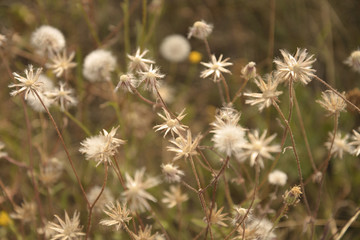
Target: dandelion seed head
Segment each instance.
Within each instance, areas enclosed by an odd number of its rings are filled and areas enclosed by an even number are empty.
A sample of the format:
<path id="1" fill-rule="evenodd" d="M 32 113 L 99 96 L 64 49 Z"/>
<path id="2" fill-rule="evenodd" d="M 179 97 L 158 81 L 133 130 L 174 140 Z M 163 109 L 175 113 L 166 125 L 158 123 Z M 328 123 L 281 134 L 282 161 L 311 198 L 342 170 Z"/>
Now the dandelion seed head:
<path id="1" fill-rule="evenodd" d="M 35 30 L 32 34 L 31 39 L 31 43 L 35 48 L 39 54 L 43 54 L 51 52 L 58 52 L 62 50 L 65 46 L 66 42 L 64 36 L 60 30 L 51 26 L 45 25 L 43 25 Z"/>
<path id="2" fill-rule="evenodd" d="M 351 55 L 343 62 L 347 65 L 351 67 L 354 71 L 359 72 L 360 72 L 360 50 L 356 50 L 351 53 Z"/>
<path id="3" fill-rule="evenodd" d="M 87 138 L 83 141 L 81 143 L 82 146 L 79 151 L 84 154 L 87 160 L 93 159 L 96 163 L 97 162 L 96 166 L 104 162 L 111 164 L 111 157 L 115 155 L 119 146 L 125 143 L 125 141 L 121 139 L 115 138 L 116 131 L 119 127 L 114 128 L 114 126 L 109 133 L 104 129 L 102 133 L 101 131 L 98 135 Z"/>
<path id="4" fill-rule="evenodd" d="M 327 90 L 324 92 L 322 92 L 322 96 L 321 94 L 322 99 L 317 101 L 324 109 L 328 111 L 328 115 L 336 115 L 340 114 L 340 112 L 346 111 L 346 103 L 342 98 L 332 91 L 331 90 Z M 344 92 L 342 94 L 344 97 Z"/>
<path id="5" fill-rule="evenodd" d="M 110 51 L 105 50 L 101 49 L 97 49 L 88 54 L 85 58 L 84 63 L 83 70 L 83 74 L 87 80 L 91 82 L 106 81 L 110 81 L 111 75 L 111 71 L 112 73 L 115 69 L 117 63 L 116 59 L 112 54 Z"/>
<path id="6" fill-rule="evenodd" d="M 45 186 L 50 187 L 57 183 L 62 174 L 64 168 L 63 163 L 56 158 L 51 158 L 43 164 L 41 165 L 40 170 L 39 179 Z"/>
<path id="7" fill-rule="evenodd" d="M 168 36 L 164 38 L 160 46 L 160 52 L 163 57 L 167 60 L 171 62 L 181 62 L 188 58 L 191 49 L 190 44 L 186 38 L 180 35 L 176 34 Z"/>
<path id="8" fill-rule="evenodd" d="M 94 207 L 94 211 L 98 213 L 102 212 L 105 208 L 106 205 L 110 202 L 114 201 L 114 198 L 111 192 L 108 188 L 105 188 L 100 197 L 97 201 L 95 206 Z M 97 198 L 102 188 L 99 186 L 93 186 L 87 194 L 88 199 L 90 203 L 93 203 Z"/>
<path id="9" fill-rule="evenodd" d="M 203 20 L 199 21 L 196 21 L 193 25 L 193 26 L 189 28 L 188 36 L 189 40 L 191 37 L 199 38 L 197 39 L 203 40 L 205 39 L 212 33 L 213 29 L 213 25 L 207 23 Z"/>
<path id="10" fill-rule="evenodd" d="M 273 170 L 268 176 L 268 180 L 270 184 L 276 185 L 283 186 L 285 185 L 287 181 L 287 177 L 286 173 L 283 172 L 279 170 Z"/>
<path id="11" fill-rule="evenodd" d="M 313 55 L 308 56 L 307 49 L 298 48 L 294 56 L 289 53 L 285 50 L 280 50 L 284 60 L 276 59 L 274 61 L 275 65 L 276 63 L 277 70 L 275 74 L 276 79 L 280 82 L 289 82 L 290 80 L 294 82 L 300 82 L 306 85 L 310 82 L 315 75 L 316 70 L 312 68 L 312 65 L 316 60 Z"/>
<path id="12" fill-rule="evenodd" d="M 66 86 L 66 83 L 60 82 L 59 83 L 59 87 L 55 88 L 45 91 L 45 96 L 46 96 L 53 101 L 60 105 L 61 112 L 66 110 L 70 107 L 74 106 L 78 103 L 77 99 L 73 96 L 74 90 Z"/>
<path id="13" fill-rule="evenodd" d="M 42 74 L 40 74 L 37 82 L 41 86 L 37 89 L 37 93 L 41 99 L 44 105 L 48 108 L 54 103 L 54 100 L 49 97 L 45 94 L 49 91 L 53 91 L 54 87 L 53 82 L 46 76 Z M 27 103 L 34 111 L 39 112 L 45 112 L 45 109 L 39 99 L 35 94 L 29 94 L 27 99 L 26 100 Z"/>
<path id="14" fill-rule="evenodd" d="M 166 164 L 161 164 L 162 172 L 164 175 L 166 181 L 170 183 L 176 182 L 180 182 L 181 181 L 181 177 L 184 176 L 184 172 L 182 170 L 178 169 L 179 167 L 175 165 L 171 164 L 173 163 L 170 163 Z"/>

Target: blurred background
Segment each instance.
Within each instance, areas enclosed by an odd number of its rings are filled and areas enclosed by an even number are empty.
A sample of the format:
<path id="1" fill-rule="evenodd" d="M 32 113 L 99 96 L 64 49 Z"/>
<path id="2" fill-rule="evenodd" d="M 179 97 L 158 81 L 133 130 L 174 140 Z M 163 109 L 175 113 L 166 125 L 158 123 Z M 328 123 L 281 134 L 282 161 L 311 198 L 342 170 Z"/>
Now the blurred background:
<path id="1" fill-rule="evenodd" d="M 187 59 L 179 63 L 171 63 L 160 54 L 160 44 L 165 37 L 172 34 L 179 34 L 186 37 L 190 26 L 196 21 L 203 20 L 214 25 L 214 30 L 208 40 L 212 53 L 230 58 L 232 75 L 226 75 L 231 95 L 235 94 L 244 81 L 240 76 L 241 69 L 250 61 L 256 62 L 257 72 L 264 75 L 274 70 L 273 59 L 280 56 L 279 49 L 285 49 L 294 54 L 297 47 L 305 48 L 318 59 L 314 65 L 318 76 L 340 91 L 346 91 L 350 100 L 360 106 L 359 75 L 342 62 L 359 47 L 360 1 L 352 0 L 303 0 L 299 1 L 279 0 L 168 0 L 145 0 L 147 8 L 144 13 L 143 0 L 59 0 L 0 0 L 0 33 L 8 38 L 6 44 L 1 46 L 3 55 L 12 72 L 22 72 L 29 63 L 38 67 L 44 65 L 44 60 L 35 54 L 30 43 L 31 33 L 42 25 L 52 25 L 64 33 L 68 51 L 75 51 L 77 66 L 70 77 L 70 85 L 75 88 L 79 103 L 78 107 L 70 111 L 95 134 L 120 123 L 119 136 L 129 141 L 119 153 L 124 171 L 131 174 L 144 165 L 150 175 L 161 175 L 160 164 L 170 161 L 173 155 L 166 151 L 167 141 L 159 134 L 153 132 L 152 127 L 160 122 L 155 110 L 130 94 L 120 93 L 120 113 L 116 115 L 109 99 L 106 86 L 89 84 L 82 76 L 82 63 L 85 56 L 93 50 L 101 47 L 112 51 L 118 62 L 117 73 L 125 73 L 128 60 L 126 55 L 134 53 L 139 45 L 150 50 L 149 57 L 155 60 L 162 73 L 167 75 L 164 82 L 168 85 L 163 94 L 167 96 L 169 107 L 178 113 L 185 107 L 187 115 L 183 122 L 190 126 L 194 134 L 208 132 L 216 110 L 222 106 L 216 85 L 210 80 L 200 78 L 199 74 L 204 68 L 199 62 Z M 325 192 L 319 215 L 318 237 L 323 233 L 329 218 L 337 219 L 340 227 L 353 215 L 355 207 L 360 205 L 360 164 L 358 158 L 347 155 L 342 159 L 333 159 L 328 170 Z M 8 154 L 19 161 L 28 162 L 26 130 L 20 99 L 9 97 L 8 85 L 11 81 L 6 65 L 3 61 L 0 65 L 0 140 L 5 143 Z M 317 82 L 313 81 L 305 87 L 300 84 L 295 87 L 316 164 L 321 164 L 327 153 L 324 143 L 333 127 L 332 121 L 315 101 L 325 88 Z M 65 139 L 76 161 L 76 166 L 87 188 L 102 183 L 102 168 L 97 168 L 85 161 L 78 151 L 81 142 L 86 136 L 77 126 L 55 109 L 53 115 L 63 128 Z M 33 133 L 36 158 L 66 158 L 46 115 L 29 110 Z M 75 179 L 69 166 L 65 166 L 66 172 L 51 194 L 60 203 L 53 203 L 51 213 L 63 214 L 61 209 L 81 209 L 82 220 L 85 224 L 86 209 L 82 205 L 78 187 L 73 184 Z M 274 109 L 269 109 L 260 114 L 256 107 L 247 106 L 241 96 L 233 106 L 242 113 L 240 124 L 249 129 L 267 129 L 271 133 L 278 133 L 278 143 L 283 131 Z M 17 203 L 21 203 L 24 198 L 31 199 L 32 189 L 26 171 L 0 160 L 0 178 L 11 190 Z M 312 172 L 296 117 L 291 121 L 302 161 L 304 179 L 310 182 L 307 187 L 311 207 L 315 206 L 318 186 L 311 182 Z M 302 233 L 305 213 L 304 206 L 297 206 L 276 232 L 280 239 L 299 239 L 297 233 Z M 288 187 L 298 183 L 296 166 L 290 150 L 282 155 L 278 168 L 286 172 L 289 177 Z M 340 117 L 339 129 L 343 134 L 348 133 L 359 126 L 360 115 L 350 109 Z M 189 214 L 187 224 L 194 219 L 201 219 L 202 214 L 197 198 L 193 196 L 186 207 Z M 191 50 L 201 54 L 203 63 L 209 61 L 203 41 L 191 38 Z M 230 187 L 234 203 L 241 203 L 246 194 L 242 191 L 239 184 L 232 182 Z M 171 218 L 176 212 L 167 213 L 159 207 L 158 211 L 170 233 L 175 233 L 171 226 Z M 355 222 L 344 239 L 356 239 L 360 234 L 360 222 Z M 115 177 L 108 184 L 115 197 L 121 196 Z M 13 210 L 1 194 L 0 209 L 9 213 Z M 282 109 L 287 113 L 287 89 L 283 87 L 284 94 L 280 97 Z M 195 225 L 189 227 L 189 235 L 184 234 L 182 239 L 186 239 L 198 230 Z M 249 82 L 244 91 L 257 91 L 256 84 Z M 163 189 L 168 187 L 164 185 L 152 191 L 160 199 Z M 265 204 L 269 192 L 264 190 L 259 197 Z M 94 239 L 106 239 L 107 233 L 95 233 Z M 211 134 L 203 139 L 202 145 L 210 145 Z M 218 203 L 224 202 L 224 192 L 219 190 Z M 275 210 L 282 205 L 280 199 L 272 206 Z M 216 156 L 209 154 L 209 158 L 216 165 Z M 260 179 L 267 179 L 264 170 Z M 119 233 L 113 239 L 122 239 Z M 187 163 L 179 162 L 183 169 Z M 116 75 L 112 81 L 117 84 Z M 211 177 L 207 172 L 204 177 Z"/>

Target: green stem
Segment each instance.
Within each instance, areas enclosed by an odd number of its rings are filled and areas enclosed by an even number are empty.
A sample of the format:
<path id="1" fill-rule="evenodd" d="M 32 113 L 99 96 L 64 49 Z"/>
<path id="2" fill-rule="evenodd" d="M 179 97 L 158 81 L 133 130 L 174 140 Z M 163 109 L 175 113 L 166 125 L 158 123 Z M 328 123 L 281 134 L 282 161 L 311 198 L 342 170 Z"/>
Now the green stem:
<path id="1" fill-rule="evenodd" d="M 80 121 L 74 117 L 71 113 L 65 110 L 65 111 L 62 112 L 68 117 L 77 125 L 88 135 L 86 136 L 90 136 L 92 135 L 91 133 L 85 125 L 80 122 L 82 121 Z"/>

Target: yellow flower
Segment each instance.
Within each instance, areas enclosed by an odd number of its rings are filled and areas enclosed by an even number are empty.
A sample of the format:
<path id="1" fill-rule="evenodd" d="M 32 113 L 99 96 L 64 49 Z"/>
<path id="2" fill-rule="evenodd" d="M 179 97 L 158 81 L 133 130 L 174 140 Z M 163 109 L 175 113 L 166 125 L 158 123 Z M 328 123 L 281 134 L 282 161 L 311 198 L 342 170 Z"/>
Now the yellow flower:
<path id="1" fill-rule="evenodd" d="M 200 52 L 196 51 L 192 51 L 189 55 L 189 61 L 194 64 L 195 64 L 199 63 L 202 59 L 202 54 Z"/>
<path id="2" fill-rule="evenodd" d="M 6 213 L 8 212 L 2 211 L 0 213 L 0 226 L 6 226 L 10 224 L 11 223 L 11 219 L 10 219 L 8 214 Z"/>

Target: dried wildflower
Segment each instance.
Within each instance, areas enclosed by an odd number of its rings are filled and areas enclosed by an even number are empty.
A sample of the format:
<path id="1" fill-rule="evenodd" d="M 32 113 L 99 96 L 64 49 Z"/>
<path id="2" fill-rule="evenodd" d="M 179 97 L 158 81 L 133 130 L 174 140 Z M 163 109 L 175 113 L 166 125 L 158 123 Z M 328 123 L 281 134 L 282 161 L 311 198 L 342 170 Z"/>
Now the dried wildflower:
<path id="1" fill-rule="evenodd" d="M 252 215 L 252 210 L 251 208 L 249 212 L 248 209 L 240 207 L 241 206 L 234 206 L 233 209 L 233 217 L 231 221 L 233 225 L 235 225 L 241 221 L 245 216 L 247 213 L 246 219 L 251 219 Z"/>
<path id="2" fill-rule="evenodd" d="M 123 89 L 125 92 L 127 91 L 131 93 L 133 93 L 133 89 L 137 88 L 138 82 L 135 78 L 133 74 L 129 73 L 126 74 L 124 74 L 119 77 L 119 81 L 114 91 L 116 92 L 119 88 Z"/>
<path id="3" fill-rule="evenodd" d="M 39 81 L 39 77 L 42 71 L 42 67 L 37 69 L 35 74 L 34 75 L 34 70 L 32 65 L 29 65 L 27 70 L 26 68 L 24 72 L 26 76 L 27 77 L 23 77 L 18 74 L 14 72 L 13 74 L 14 78 L 20 82 L 21 83 L 15 84 L 11 84 L 10 83 L 9 88 L 13 88 L 18 87 L 21 89 L 13 90 L 10 94 L 11 96 L 15 96 L 23 92 L 25 92 L 25 97 L 24 95 L 25 101 L 28 97 L 29 92 L 30 92 L 34 95 L 35 95 L 34 91 L 35 91 L 39 92 L 41 87 L 41 82 Z"/>
<path id="4" fill-rule="evenodd" d="M 254 78 L 257 76 L 256 69 L 256 63 L 254 62 L 249 62 L 243 69 L 242 67 L 241 73 L 243 77 L 247 80 Z"/>
<path id="5" fill-rule="evenodd" d="M 94 211 L 98 213 L 104 210 L 106 205 L 114 200 L 114 198 L 111 192 L 108 188 L 105 188 L 100 197 L 97 201 L 95 206 L 94 207 Z M 97 198 L 102 188 L 99 186 L 93 186 L 87 194 L 87 197 L 90 203 L 93 203 Z"/>
<path id="6" fill-rule="evenodd" d="M 109 219 L 102 219 L 100 222 L 101 225 L 110 226 L 116 225 L 114 226 L 117 231 L 125 226 L 132 218 L 130 215 L 130 211 L 129 211 L 124 203 L 123 207 L 117 200 L 114 205 L 113 201 L 106 205 L 107 210 L 104 210 L 105 214 L 109 216 L 111 218 Z"/>
<path id="7" fill-rule="evenodd" d="M 43 223 L 45 224 L 41 227 L 37 229 L 37 233 L 41 235 L 44 235 L 45 239 L 51 239 L 52 236 L 56 234 L 56 230 L 55 232 L 54 230 L 50 228 L 51 224 L 52 223 L 48 221 Z"/>
<path id="8" fill-rule="evenodd" d="M 286 173 L 283 172 L 279 170 L 274 170 L 268 175 L 268 179 L 269 183 L 275 185 L 284 186 L 286 184 L 287 180 L 288 177 L 287 177 Z"/>
<path id="9" fill-rule="evenodd" d="M 37 92 L 41 100 L 40 102 L 39 97 L 34 94 L 29 94 L 27 99 L 26 101 L 31 108 L 35 111 L 40 112 L 45 112 L 45 107 L 41 104 L 43 103 L 47 109 L 48 108 L 54 103 L 54 100 L 49 97 L 48 98 L 47 92 L 52 91 L 53 91 L 54 87 L 53 83 L 49 78 L 42 74 L 41 73 L 37 82 L 41 85 Z"/>
<path id="10" fill-rule="evenodd" d="M 133 236 L 135 240 L 155 240 L 156 234 L 154 235 L 151 234 L 152 227 L 148 225 L 146 225 L 146 226 L 143 230 L 140 226 L 139 229 L 138 234 L 134 235 Z"/>
<path id="11" fill-rule="evenodd" d="M 186 38 L 180 35 L 176 34 L 168 36 L 164 38 L 160 46 L 160 52 L 163 57 L 167 60 L 171 62 L 181 62 L 185 60 L 189 55 L 191 49 L 190 44 Z"/>
<path id="12" fill-rule="evenodd" d="M 116 59 L 112 54 L 110 51 L 102 50 L 103 49 L 99 49 L 93 51 L 85 57 L 83 69 L 83 74 L 87 80 L 91 82 L 102 81 L 107 80 L 105 81 L 110 81 L 111 73 L 115 70 L 116 64 Z"/>
<path id="13" fill-rule="evenodd" d="M 293 56 L 285 50 L 280 50 L 283 57 L 283 61 L 279 59 L 275 59 L 274 62 L 277 66 L 277 70 L 275 74 L 276 79 L 281 82 L 289 82 L 290 80 L 294 82 L 301 82 L 306 85 L 308 84 L 315 75 L 316 70 L 312 68 L 312 65 L 316 60 L 313 55 L 309 56 L 308 55 L 307 49 L 297 48 L 296 54 Z"/>
<path id="14" fill-rule="evenodd" d="M 111 165 L 111 157 L 115 155 L 119 146 L 125 143 L 125 141 L 114 137 L 119 126 L 115 128 L 113 127 L 109 133 L 103 128 L 103 132 L 100 132 L 99 135 L 87 138 L 83 141 L 81 143 L 82 146 L 79 151 L 84 154 L 87 160 L 93 159 L 97 162 L 96 167 L 103 162 L 107 162 Z"/>
<path id="15" fill-rule="evenodd" d="M 334 154 L 334 157 L 339 157 L 341 160 L 343 157 L 343 153 L 346 152 L 350 153 L 350 155 L 353 151 L 353 149 L 351 145 L 348 141 L 350 136 L 347 133 L 342 139 L 342 134 L 339 132 L 337 132 L 335 136 L 334 142 L 331 149 L 331 154 Z M 325 143 L 325 145 L 328 150 L 330 149 L 333 137 L 333 133 L 330 132 L 329 135 L 328 142 Z"/>
<path id="16" fill-rule="evenodd" d="M 189 55 L 189 60 L 192 64 L 196 64 L 200 63 L 200 62 L 202 59 L 202 54 L 200 52 L 196 51 L 191 51 Z"/>
<path id="17" fill-rule="evenodd" d="M 192 36 L 201 40 L 203 40 L 207 38 L 212 32 L 213 28 L 213 25 L 207 23 L 203 20 L 200 21 L 196 21 L 193 25 L 193 26 L 189 28 L 188 38 L 190 39 Z"/>
<path id="18" fill-rule="evenodd" d="M 219 208 L 221 209 L 217 209 L 217 205 L 215 204 L 214 208 L 212 210 L 211 218 L 209 219 L 210 223 L 211 224 L 215 224 L 220 226 L 227 227 L 228 225 L 224 222 L 228 220 L 228 217 L 225 217 L 229 214 L 227 213 L 222 213 L 224 207 Z M 207 221 L 206 217 L 204 217 L 203 221 Z M 208 214 L 209 216 L 209 212 L 208 210 Z"/>
<path id="19" fill-rule="evenodd" d="M 215 121 L 212 123 L 211 124 L 214 128 L 215 129 L 221 129 L 223 126 L 228 124 L 233 125 L 237 125 L 240 119 L 241 114 L 238 111 L 231 107 L 223 107 L 220 109 L 218 109 L 215 117 Z"/>
<path id="20" fill-rule="evenodd" d="M 261 93 L 244 93 L 244 96 L 251 98 L 245 101 L 246 104 L 250 104 L 251 106 L 256 105 L 258 105 L 258 108 L 260 112 L 265 108 L 267 108 L 272 105 L 273 101 L 278 101 L 278 96 L 282 94 L 282 91 L 277 91 L 277 87 L 279 82 L 275 80 L 274 79 L 272 74 L 268 74 L 265 82 L 261 77 L 257 79 L 255 79 L 255 82 L 259 89 L 260 89 Z"/>
<path id="21" fill-rule="evenodd" d="M 82 236 L 85 236 L 85 233 L 81 232 L 82 228 L 83 227 L 79 226 L 80 222 L 79 217 L 80 216 L 79 212 L 75 211 L 72 218 L 69 217 L 66 211 L 64 211 L 65 213 L 65 221 L 62 220 L 59 216 L 55 215 L 55 218 L 58 220 L 59 224 L 52 222 L 49 223 L 49 228 L 55 231 L 54 236 L 53 234 L 51 240 L 55 240 L 59 239 L 64 240 L 71 240 L 78 239 Z"/>
<path id="22" fill-rule="evenodd" d="M 223 56 L 224 55 L 220 55 L 219 59 L 217 60 L 214 54 L 211 57 L 211 62 L 207 63 L 201 62 L 201 64 L 208 68 L 201 73 L 200 77 L 202 78 L 206 78 L 210 76 L 211 75 L 213 75 L 213 81 L 215 82 L 220 81 L 222 73 L 227 73 L 231 74 L 231 72 L 227 69 L 225 67 L 233 65 L 232 63 L 228 62 L 229 58 L 222 60 Z"/>
<path id="23" fill-rule="evenodd" d="M 170 191 L 164 191 L 165 198 L 162 199 L 162 202 L 166 204 L 168 208 L 172 208 L 176 206 L 179 206 L 184 202 L 188 200 L 188 196 L 185 192 L 184 195 L 181 191 L 181 190 L 180 186 L 176 185 L 178 186 L 171 185 L 173 186 L 170 186 Z"/>
<path id="24" fill-rule="evenodd" d="M 180 182 L 182 176 L 184 176 L 184 172 L 183 171 L 178 169 L 178 166 L 174 165 L 171 163 L 167 164 L 161 164 L 162 172 L 164 175 L 166 181 L 170 183 L 175 182 Z"/>
<path id="25" fill-rule="evenodd" d="M 164 108 L 163 109 L 165 116 L 159 113 L 158 114 L 165 122 L 162 124 L 161 125 L 157 125 L 154 127 L 155 131 L 165 131 L 164 135 L 164 139 L 168 133 L 171 132 L 171 133 L 174 138 L 174 134 L 180 135 L 180 132 L 178 131 L 185 131 L 185 128 L 187 128 L 187 126 L 182 124 L 178 121 L 180 121 L 187 115 L 185 114 L 184 113 L 185 109 L 182 110 L 177 117 L 173 119 L 168 111 Z"/>
<path id="26" fill-rule="evenodd" d="M 3 151 L 4 147 L 5 149 L 5 144 L 4 143 L 0 141 L 0 158 L 8 156 L 7 152 Z"/>
<path id="27" fill-rule="evenodd" d="M 65 46 L 65 39 L 63 35 L 60 30 L 51 26 L 45 25 L 43 25 L 35 30 L 32 34 L 31 39 L 31 43 L 40 54 L 42 54 L 52 52 L 58 52 L 62 50 Z"/>
<path id="28" fill-rule="evenodd" d="M 140 78 L 141 83 L 144 83 L 144 88 L 149 91 L 156 92 L 156 90 L 159 86 L 159 84 L 158 80 L 163 78 L 166 76 L 159 72 L 159 68 L 153 68 L 153 65 L 150 65 L 150 68 L 147 70 L 143 72 L 144 71 L 139 71 L 139 75 L 141 76 L 141 80 Z"/>
<path id="29" fill-rule="evenodd" d="M 144 179 L 145 168 L 136 171 L 134 179 L 130 177 L 128 173 L 125 174 L 126 180 L 126 190 L 121 194 L 124 198 L 130 209 L 134 212 L 138 210 L 142 212 L 150 209 L 150 204 L 149 206 L 148 200 L 155 202 L 158 200 L 154 197 L 146 191 L 146 190 L 155 186 L 159 184 L 160 182 L 158 178 L 150 177 L 145 180 Z"/>
<path id="30" fill-rule="evenodd" d="M 356 50 L 351 53 L 351 55 L 343 62 L 346 64 L 351 67 L 354 71 L 359 72 L 360 72 L 360 50 Z"/>
<path id="31" fill-rule="evenodd" d="M 224 153 L 228 156 L 232 156 L 234 154 L 241 153 L 243 146 L 246 142 L 245 135 L 245 129 L 241 127 L 238 123 L 240 116 L 238 112 L 231 108 L 224 108 L 220 110 L 216 117 L 216 120 L 211 124 L 213 127 L 212 133 L 214 133 L 212 140 L 214 143 L 214 147 L 220 151 L 220 152 Z"/>
<path id="32" fill-rule="evenodd" d="M 301 190 L 300 186 L 293 186 L 290 191 L 286 190 L 283 196 L 282 195 L 285 204 L 290 205 L 295 205 L 300 201 L 300 197 L 302 193 Z"/>
<path id="33" fill-rule="evenodd" d="M 56 77 L 61 77 L 65 71 L 66 72 L 69 69 L 73 68 L 78 64 L 74 62 L 72 62 L 73 58 L 74 60 L 75 52 L 72 52 L 68 58 L 66 50 L 63 50 L 61 54 L 61 52 L 57 52 L 54 54 L 50 54 L 50 60 L 51 62 L 46 64 L 46 67 L 52 70 Z"/>
<path id="34" fill-rule="evenodd" d="M 24 201 L 21 205 L 22 206 L 15 206 L 14 209 L 15 212 L 10 214 L 10 217 L 14 219 L 18 219 L 24 222 L 28 222 L 35 221 L 36 219 L 37 210 L 36 205 L 34 202 L 28 202 Z"/>
<path id="35" fill-rule="evenodd" d="M 337 114 L 337 116 L 340 112 L 345 111 L 346 105 L 345 101 L 339 96 L 332 91 L 331 90 L 327 90 L 324 92 L 322 92 L 322 99 L 317 101 L 321 106 L 329 112 L 329 115 L 333 115 Z M 341 94 L 344 95 L 344 92 Z"/>
<path id="36" fill-rule="evenodd" d="M 56 158 L 51 158 L 43 164 L 40 168 L 39 180 L 46 186 L 49 187 L 57 183 L 62 174 L 63 168 L 64 168 L 63 163 Z"/>
<path id="37" fill-rule="evenodd" d="M 129 55 L 127 55 L 130 60 L 129 67 L 128 65 L 128 70 L 132 72 L 135 71 L 147 71 L 149 68 L 149 64 L 155 64 L 155 62 L 151 60 L 147 59 L 144 58 L 144 57 L 148 52 L 148 50 L 144 50 L 141 54 L 140 52 L 140 48 L 138 48 L 134 56 L 127 54 Z"/>
<path id="38" fill-rule="evenodd" d="M 245 227 L 245 231 L 241 225 L 237 230 L 237 231 L 239 235 L 235 238 L 233 239 L 250 240 L 271 240 L 276 238 L 276 236 L 274 232 L 273 233 L 274 228 L 272 223 L 268 220 L 264 218 L 258 219 L 260 218 L 253 218 Z M 244 234 L 244 239 L 243 237 Z"/>
<path id="39" fill-rule="evenodd" d="M 59 87 L 54 89 L 50 91 L 45 92 L 45 95 L 51 99 L 59 104 L 60 106 L 61 111 L 65 111 L 67 109 L 71 106 L 75 106 L 77 103 L 77 101 L 75 97 L 73 96 L 74 90 L 66 87 L 66 83 L 60 82 L 59 83 Z"/>
<path id="40" fill-rule="evenodd" d="M 187 135 L 186 139 L 181 136 L 178 137 L 174 140 L 169 141 L 176 146 L 170 146 L 167 148 L 169 152 L 170 151 L 175 152 L 176 154 L 175 158 L 173 159 L 174 161 L 179 159 L 183 157 L 186 159 L 191 156 L 197 155 L 197 153 L 196 149 L 200 141 L 202 135 L 198 135 L 193 141 L 192 136 L 192 135 L 190 130 L 187 130 Z"/>
<path id="41" fill-rule="evenodd" d="M 354 130 L 353 131 L 353 135 L 351 137 L 353 141 L 350 144 L 350 145 L 355 147 L 355 148 L 352 153 L 353 154 L 356 156 L 358 156 L 360 153 L 360 133 L 358 131 Z M 0 145 L 0 151 L 1 149 L 1 143 Z"/>
<path id="42" fill-rule="evenodd" d="M 276 134 L 271 135 L 270 137 L 266 138 L 267 132 L 267 130 L 264 131 L 260 137 L 259 133 L 256 129 L 253 133 L 249 132 L 248 135 L 249 142 L 243 143 L 245 144 L 241 147 L 245 150 L 236 156 L 241 161 L 242 161 L 249 157 L 250 159 L 250 165 L 253 166 L 257 160 L 257 162 L 261 168 L 264 168 L 263 158 L 272 159 L 274 159 L 273 158 L 270 153 L 274 153 L 282 151 L 281 150 L 280 145 L 275 145 L 269 146 L 270 142 L 276 137 Z"/>

